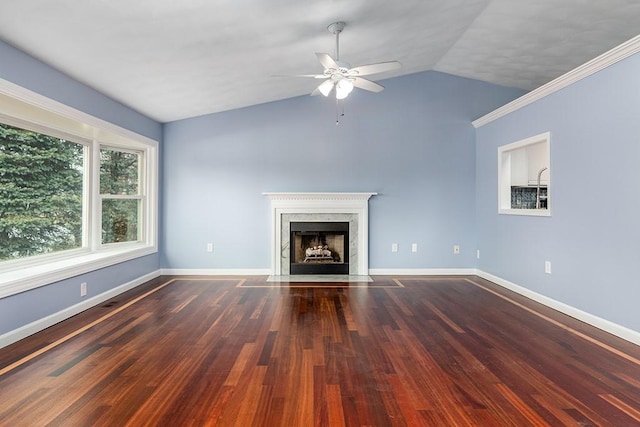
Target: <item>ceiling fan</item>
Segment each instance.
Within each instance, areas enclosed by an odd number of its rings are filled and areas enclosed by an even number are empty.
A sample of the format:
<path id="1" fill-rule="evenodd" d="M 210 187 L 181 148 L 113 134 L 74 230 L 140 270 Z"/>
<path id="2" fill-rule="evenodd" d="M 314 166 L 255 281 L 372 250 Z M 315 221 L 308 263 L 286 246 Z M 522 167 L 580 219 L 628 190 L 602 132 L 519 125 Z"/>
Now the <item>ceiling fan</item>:
<path id="1" fill-rule="evenodd" d="M 362 76 L 370 75 L 380 73 L 397 69 L 401 67 L 400 63 L 396 61 L 384 62 L 360 66 L 351 68 L 350 64 L 340 61 L 339 54 L 339 36 L 345 26 L 345 22 L 339 21 L 331 24 L 327 27 L 328 31 L 335 35 L 336 39 L 336 51 L 334 60 L 328 53 L 316 53 L 317 58 L 324 68 L 324 72 L 321 74 L 298 75 L 297 77 L 309 77 L 325 80 L 310 94 L 313 96 L 321 94 L 328 97 L 335 87 L 337 101 L 347 97 L 355 87 L 373 92 L 379 92 L 383 90 L 383 86 L 370 80 L 363 78 Z"/>

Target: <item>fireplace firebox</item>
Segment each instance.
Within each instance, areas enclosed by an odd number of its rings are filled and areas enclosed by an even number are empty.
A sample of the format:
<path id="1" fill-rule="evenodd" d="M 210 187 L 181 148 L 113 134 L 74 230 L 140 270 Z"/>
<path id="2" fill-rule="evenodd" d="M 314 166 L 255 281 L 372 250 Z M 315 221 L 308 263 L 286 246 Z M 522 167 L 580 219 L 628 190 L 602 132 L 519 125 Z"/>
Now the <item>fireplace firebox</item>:
<path id="1" fill-rule="evenodd" d="M 290 274 L 349 274 L 349 222 L 290 222 Z"/>

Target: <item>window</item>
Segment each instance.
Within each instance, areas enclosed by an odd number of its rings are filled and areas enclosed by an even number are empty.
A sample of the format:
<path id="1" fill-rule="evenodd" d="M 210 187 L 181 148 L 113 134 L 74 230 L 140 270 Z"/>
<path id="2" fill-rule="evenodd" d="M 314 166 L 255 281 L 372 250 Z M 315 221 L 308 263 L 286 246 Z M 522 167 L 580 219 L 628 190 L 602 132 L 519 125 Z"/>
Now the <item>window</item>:
<path id="1" fill-rule="evenodd" d="M 131 259 L 157 252 L 157 142 L 25 90 L 0 79 L 0 298 Z"/>
<path id="2" fill-rule="evenodd" d="M 84 145 L 44 134 L 0 123 L 0 261 L 17 259 L 83 247 L 83 189 L 86 147 Z"/>
<path id="3" fill-rule="evenodd" d="M 498 148 L 498 179 L 499 185 L 498 200 L 499 204 L 498 209 L 500 213 L 507 214 L 545 216 L 550 216 L 551 201 L 550 168 L 550 133 L 545 133 L 502 146 Z"/>
<path id="4" fill-rule="evenodd" d="M 123 151 L 115 149 L 101 148 L 100 153 L 100 182 L 101 204 L 102 244 L 137 241 L 141 240 L 139 224 L 142 210 L 142 198 L 139 181 L 140 173 L 140 153 Z"/>

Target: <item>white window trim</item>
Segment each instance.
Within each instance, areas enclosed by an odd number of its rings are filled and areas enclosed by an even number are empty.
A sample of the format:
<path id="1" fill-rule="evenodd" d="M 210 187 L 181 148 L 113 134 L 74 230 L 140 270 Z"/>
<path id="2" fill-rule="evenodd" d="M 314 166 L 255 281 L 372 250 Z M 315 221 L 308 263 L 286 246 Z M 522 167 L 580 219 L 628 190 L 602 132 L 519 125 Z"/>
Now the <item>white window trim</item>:
<path id="1" fill-rule="evenodd" d="M 551 170 L 550 155 L 551 133 L 547 132 L 533 136 L 511 143 L 498 147 L 498 213 L 501 214 L 527 216 L 534 216 L 547 217 L 551 216 L 551 209 L 554 203 L 550 203 L 548 209 L 513 209 L 504 207 L 505 199 L 509 199 L 509 207 L 511 198 L 511 175 L 510 166 L 505 164 L 503 157 L 507 152 L 522 148 L 530 145 L 542 142 L 546 142 L 546 164 L 549 165 L 549 175 L 547 187 L 547 200 L 551 201 Z"/>
<path id="2" fill-rule="evenodd" d="M 70 135 L 75 142 L 83 142 L 90 146 L 90 156 L 87 160 L 95 163 L 99 158 L 99 146 L 130 149 L 144 152 L 145 173 L 142 177 L 141 184 L 146 199 L 143 241 L 101 245 L 100 232 L 99 215 L 99 171 L 94 167 L 86 179 L 90 188 L 88 192 L 90 212 L 83 212 L 89 233 L 93 238 L 84 243 L 84 248 L 0 263 L 0 299 L 69 278 L 157 252 L 158 206 L 158 142 L 28 90 L 0 78 L 0 115 L 10 118 L 17 124 L 21 122 L 44 129 L 52 136 Z M 88 206 L 85 200 L 83 206 Z"/>
<path id="3" fill-rule="evenodd" d="M 98 183 L 98 192 L 96 196 L 98 200 L 98 214 L 95 218 L 102 218 L 102 208 L 104 200 L 139 200 L 141 204 L 138 214 L 139 217 L 138 226 L 146 224 L 146 216 L 149 209 L 147 205 L 147 185 L 146 172 L 149 168 L 146 166 L 148 154 L 144 149 L 133 150 L 101 144 L 97 149 L 98 153 L 102 149 L 106 149 L 132 153 L 137 154 L 142 154 L 138 166 L 139 185 L 137 194 L 114 194 L 102 193 Z M 142 242 L 146 241 L 148 230 L 144 227 L 138 229 L 138 233 Z M 127 242 L 111 243 L 103 244 L 100 236 L 98 244 L 101 247 L 115 244 L 119 245 L 127 243 L 135 243 L 133 242 Z M 96 178 L 99 184 L 100 176 L 100 171 L 97 167 Z M 145 218 L 145 221 L 140 221 L 140 218 Z M 97 239 L 99 235 L 95 235 Z M 95 230 L 99 232 L 102 230 Z"/>

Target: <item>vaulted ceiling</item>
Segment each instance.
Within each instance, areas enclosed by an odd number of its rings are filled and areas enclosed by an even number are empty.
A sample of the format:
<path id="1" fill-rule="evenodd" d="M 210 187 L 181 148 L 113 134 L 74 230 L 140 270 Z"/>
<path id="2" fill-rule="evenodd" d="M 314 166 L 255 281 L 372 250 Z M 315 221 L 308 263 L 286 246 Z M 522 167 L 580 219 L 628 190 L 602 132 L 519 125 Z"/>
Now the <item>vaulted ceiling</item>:
<path id="1" fill-rule="evenodd" d="M 528 90 L 534 89 L 637 35 L 640 28 L 640 2 L 636 0 L 389 0 L 180 0 L 3 0 L 0 5 L 0 38 L 78 80 L 154 119 L 164 122 L 309 94 L 319 82 L 313 79 L 273 77 L 277 75 L 321 73 L 322 69 L 314 52 L 335 53 L 335 38 L 326 28 L 333 21 L 344 21 L 347 25 L 340 37 L 340 58 L 354 66 L 396 59 L 403 64 L 400 70 L 370 76 L 375 80 L 432 70 Z"/>

